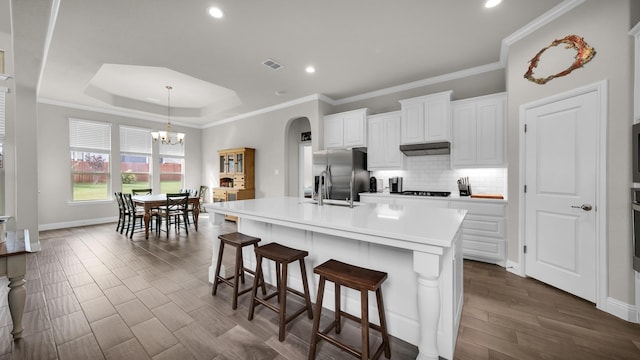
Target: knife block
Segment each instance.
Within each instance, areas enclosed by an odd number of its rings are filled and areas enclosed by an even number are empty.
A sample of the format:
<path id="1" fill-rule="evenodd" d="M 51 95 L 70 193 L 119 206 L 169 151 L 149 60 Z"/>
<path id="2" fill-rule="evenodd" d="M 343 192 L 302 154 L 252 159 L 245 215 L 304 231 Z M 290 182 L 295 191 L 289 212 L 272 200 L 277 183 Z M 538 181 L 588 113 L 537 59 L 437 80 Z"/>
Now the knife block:
<path id="1" fill-rule="evenodd" d="M 460 184 L 459 187 L 459 195 L 462 196 L 471 196 L 472 194 L 470 185 L 464 185 Z"/>

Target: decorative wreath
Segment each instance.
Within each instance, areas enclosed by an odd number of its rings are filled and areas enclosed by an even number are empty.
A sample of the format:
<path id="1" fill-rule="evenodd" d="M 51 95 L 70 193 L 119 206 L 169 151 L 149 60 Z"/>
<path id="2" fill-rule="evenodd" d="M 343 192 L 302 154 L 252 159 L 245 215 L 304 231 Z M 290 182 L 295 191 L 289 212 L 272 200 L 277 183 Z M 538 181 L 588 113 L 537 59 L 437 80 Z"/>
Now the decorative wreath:
<path id="1" fill-rule="evenodd" d="M 587 44 L 582 37 L 575 35 L 569 35 L 563 38 L 554 40 L 549 46 L 542 49 L 530 60 L 530 64 L 528 70 L 523 77 L 538 84 L 544 84 L 555 78 L 567 75 L 576 69 L 582 67 L 594 57 L 596 53 L 595 49 Z M 537 78 L 533 76 L 533 71 L 537 66 L 540 60 L 541 55 L 547 50 L 552 47 L 558 46 L 560 44 L 566 44 L 566 49 L 574 48 L 577 52 L 575 60 L 570 67 L 556 74 L 543 78 Z"/>

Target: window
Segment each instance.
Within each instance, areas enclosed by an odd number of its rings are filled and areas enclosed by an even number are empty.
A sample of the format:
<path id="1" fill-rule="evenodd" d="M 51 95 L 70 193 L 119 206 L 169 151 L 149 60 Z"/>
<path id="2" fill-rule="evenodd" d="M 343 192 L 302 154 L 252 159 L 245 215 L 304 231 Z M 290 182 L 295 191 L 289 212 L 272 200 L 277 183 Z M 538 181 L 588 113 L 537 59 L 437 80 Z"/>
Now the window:
<path id="1" fill-rule="evenodd" d="M 152 188 L 151 179 L 151 167 L 152 139 L 150 130 L 125 126 L 120 126 L 120 172 L 122 184 L 122 193 L 131 193 L 131 189 L 148 189 Z"/>
<path id="2" fill-rule="evenodd" d="M 0 86 L 0 169 L 4 169 L 4 154 L 5 132 L 5 109 L 6 93 L 7 89 Z"/>
<path id="3" fill-rule="evenodd" d="M 70 137 L 70 155 L 72 194 L 72 201 L 110 200 L 110 160 L 111 138 L 111 125 L 107 123 L 94 122 L 83 120 L 69 119 Z"/>
<path id="4" fill-rule="evenodd" d="M 160 144 L 159 148 L 160 160 L 160 193 L 176 193 L 183 188 L 184 168 L 184 145 L 172 145 Z"/>

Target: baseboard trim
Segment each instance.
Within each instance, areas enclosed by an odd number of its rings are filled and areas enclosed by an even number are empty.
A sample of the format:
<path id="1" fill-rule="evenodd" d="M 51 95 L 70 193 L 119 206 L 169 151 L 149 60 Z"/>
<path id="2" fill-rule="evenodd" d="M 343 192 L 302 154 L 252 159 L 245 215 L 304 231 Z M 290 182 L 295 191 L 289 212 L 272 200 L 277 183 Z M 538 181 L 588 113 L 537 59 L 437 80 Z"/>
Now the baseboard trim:
<path id="1" fill-rule="evenodd" d="M 623 302 L 619 300 L 608 297 L 605 305 L 607 309 L 600 309 L 621 319 L 634 323 L 639 323 L 640 319 L 638 311 L 635 305 L 628 304 Z"/>
<path id="2" fill-rule="evenodd" d="M 41 224 L 37 227 L 39 231 L 53 230 L 67 228 L 84 226 L 89 225 L 95 225 L 109 223 L 118 221 L 118 217 L 108 217 L 102 218 L 79 220 L 75 221 L 57 223 Z"/>
<path id="3" fill-rule="evenodd" d="M 522 271 L 519 263 L 509 260 L 507 260 L 506 265 L 506 270 L 509 272 L 522 277 L 525 277 L 523 273 L 522 275 Z"/>

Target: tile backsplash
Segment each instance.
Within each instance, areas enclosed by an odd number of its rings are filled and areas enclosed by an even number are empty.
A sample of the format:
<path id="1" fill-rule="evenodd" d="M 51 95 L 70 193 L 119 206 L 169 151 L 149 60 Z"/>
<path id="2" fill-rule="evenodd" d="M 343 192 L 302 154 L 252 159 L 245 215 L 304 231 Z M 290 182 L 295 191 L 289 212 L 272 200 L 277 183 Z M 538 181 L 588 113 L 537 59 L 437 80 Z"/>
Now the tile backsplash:
<path id="1" fill-rule="evenodd" d="M 399 176 L 403 177 L 403 190 L 449 191 L 453 194 L 458 194 L 457 179 L 461 177 L 468 177 L 474 194 L 501 194 L 507 199 L 507 168 L 450 169 L 450 155 L 431 155 L 429 156 L 412 156 L 406 157 L 405 170 L 372 171 L 371 175 L 383 180 L 383 185 L 387 187 L 389 177 Z"/>

